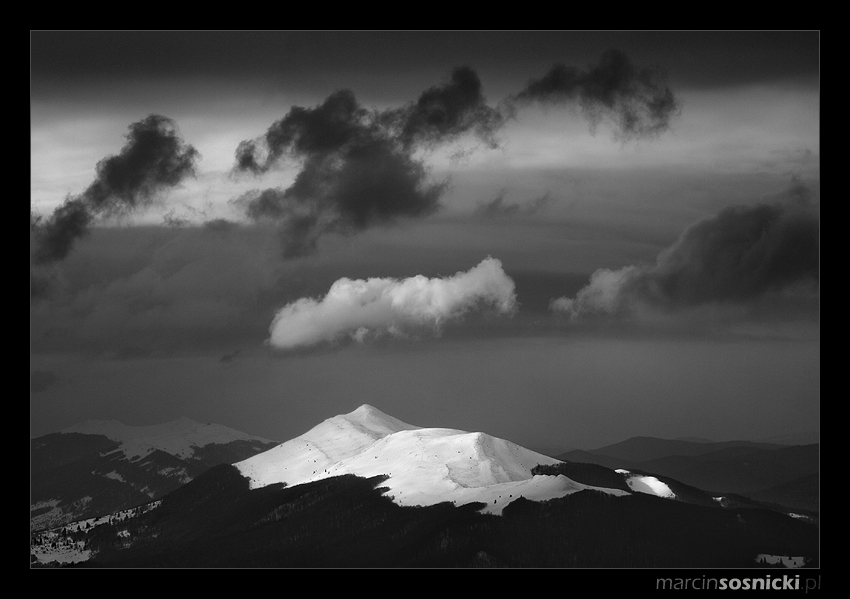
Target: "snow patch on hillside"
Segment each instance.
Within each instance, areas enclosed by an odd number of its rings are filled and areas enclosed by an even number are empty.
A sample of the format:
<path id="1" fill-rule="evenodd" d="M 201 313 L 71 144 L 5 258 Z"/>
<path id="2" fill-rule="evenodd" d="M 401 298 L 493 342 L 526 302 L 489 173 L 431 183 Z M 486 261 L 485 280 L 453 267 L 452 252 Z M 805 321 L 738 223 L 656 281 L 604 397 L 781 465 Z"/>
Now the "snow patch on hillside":
<path id="1" fill-rule="evenodd" d="M 542 501 L 586 489 L 594 489 L 625 496 L 625 491 L 586 486 L 563 476 L 533 476 L 530 469 L 540 464 L 557 464 L 559 460 L 531 451 L 508 441 L 479 432 L 473 433 L 447 428 L 421 428 L 402 422 L 366 404 L 353 412 L 328 419 L 304 434 L 235 465 L 255 489 L 280 482 L 291 486 L 346 474 L 368 477 L 385 475 L 389 477 L 381 486 L 387 488 L 386 494 L 400 505 L 431 505 L 446 501 L 462 504 L 481 502 L 486 504 L 485 512 L 499 514 L 506 504 L 520 497 Z"/>
<path id="2" fill-rule="evenodd" d="M 92 529 L 103 524 L 111 524 L 120 523 L 145 513 L 160 506 L 162 502 L 156 501 L 148 504 L 102 516 L 72 522 L 66 525 L 32 534 L 30 541 L 31 560 L 46 564 L 55 562 L 59 564 L 83 562 L 91 558 L 92 554 L 91 550 L 87 548 L 85 541 L 73 539 L 70 534 Z M 129 542 L 129 532 L 125 530 L 118 530 L 116 536 Z"/>
<path id="3" fill-rule="evenodd" d="M 162 475 L 167 477 L 176 478 L 183 484 L 189 483 L 192 479 L 188 474 L 185 468 L 181 467 L 165 467 L 158 470 L 158 474 Z"/>
<path id="4" fill-rule="evenodd" d="M 622 474 L 626 477 L 626 483 L 633 491 L 665 498 L 675 499 L 676 495 L 667 484 L 653 476 L 636 474 L 632 474 L 627 470 L 619 469 L 615 472 Z M 716 501 L 720 498 L 714 498 Z"/>
<path id="5" fill-rule="evenodd" d="M 37 530 L 50 527 L 60 523 L 69 516 L 73 517 L 86 509 L 92 500 L 92 496 L 86 496 L 63 507 L 61 499 L 52 499 L 31 504 L 31 513 L 44 508 L 51 508 L 30 518 L 30 530 Z"/>
<path id="6" fill-rule="evenodd" d="M 763 554 L 759 554 L 755 560 L 757 563 L 774 565 L 782 563 L 781 564 L 788 568 L 799 568 L 804 567 L 809 560 L 803 556 L 792 556 Z"/>

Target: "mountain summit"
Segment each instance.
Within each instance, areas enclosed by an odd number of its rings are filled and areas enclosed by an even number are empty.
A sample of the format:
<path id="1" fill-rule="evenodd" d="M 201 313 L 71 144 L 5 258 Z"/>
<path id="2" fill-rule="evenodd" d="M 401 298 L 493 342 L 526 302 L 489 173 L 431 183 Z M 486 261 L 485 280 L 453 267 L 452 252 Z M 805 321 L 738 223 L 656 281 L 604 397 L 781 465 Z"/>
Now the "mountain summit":
<path id="1" fill-rule="evenodd" d="M 280 483 L 292 486 L 346 474 L 368 477 L 384 475 L 389 478 L 381 485 L 398 505 L 426 506 L 449 501 L 457 505 L 479 502 L 485 503 L 484 512 L 500 514 L 505 505 L 520 497 L 540 501 L 559 497 L 585 489 L 593 489 L 617 495 L 627 494 L 623 490 L 583 485 L 564 476 L 535 476 L 531 471 L 535 466 L 558 464 L 557 460 L 484 433 L 444 428 L 423 428 L 407 424 L 365 403 L 352 412 L 329 418 L 304 434 L 234 465 L 249 480 L 252 489 Z"/>

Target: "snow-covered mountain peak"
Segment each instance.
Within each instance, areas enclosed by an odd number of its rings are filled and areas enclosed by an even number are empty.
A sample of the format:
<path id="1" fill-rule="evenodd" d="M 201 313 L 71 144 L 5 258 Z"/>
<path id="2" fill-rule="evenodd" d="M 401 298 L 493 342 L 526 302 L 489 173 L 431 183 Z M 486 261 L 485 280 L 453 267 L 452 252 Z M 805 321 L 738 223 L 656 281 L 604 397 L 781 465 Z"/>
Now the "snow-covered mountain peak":
<path id="1" fill-rule="evenodd" d="M 391 416 L 368 404 L 363 404 L 355 410 L 347 414 L 338 417 L 363 427 L 368 430 L 383 436 L 404 430 L 408 430 L 420 428 L 403 422 Z"/>
<path id="2" fill-rule="evenodd" d="M 534 476 L 530 470 L 540 464 L 554 464 L 560 461 L 537 453 L 505 440 L 480 432 L 471 433 L 451 428 L 422 428 L 404 423 L 366 404 L 351 413 L 329 418 L 306 433 L 235 465 L 250 482 L 253 489 L 281 482 L 291 486 L 346 474 L 368 477 L 385 475 L 389 478 L 382 484 L 394 501 L 402 505 L 430 505 L 446 501 L 462 504 L 473 502 L 485 502 L 487 512 L 500 513 L 503 507 L 520 496 L 539 500 L 550 499 L 590 487 L 561 476 Z M 626 492 L 612 489 L 598 489 L 616 494 Z"/>

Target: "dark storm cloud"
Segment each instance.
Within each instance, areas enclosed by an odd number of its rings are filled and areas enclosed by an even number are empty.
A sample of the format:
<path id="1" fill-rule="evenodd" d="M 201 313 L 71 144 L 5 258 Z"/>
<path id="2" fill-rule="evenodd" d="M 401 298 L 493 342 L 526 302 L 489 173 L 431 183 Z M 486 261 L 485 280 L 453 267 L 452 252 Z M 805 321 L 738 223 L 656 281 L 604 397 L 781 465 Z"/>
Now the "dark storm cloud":
<path id="1" fill-rule="evenodd" d="M 495 135 L 505 122 L 507 115 L 499 110 L 488 106 L 482 92 L 481 83 L 476 73 L 470 67 L 460 67 L 453 70 L 450 83 L 440 86 L 435 86 L 423 92 L 415 103 L 396 111 L 389 112 L 386 116 L 387 121 L 400 126 L 400 138 L 405 147 L 422 145 L 431 146 L 440 144 L 473 131 L 477 137 L 492 147 L 498 146 Z"/>
<path id="2" fill-rule="evenodd" d="M 279 221 L 284 258 L 306 255 L 315 251 L 318 239 L 327 232 L 349 234 L 402 217 L 424 216 L 436 211 L 447 183 L 429 181 L 427 167 L 413 155 L 417 149 L 434 146 L 471 132 L 490 143 L 497 119 L 496 111 L 486 106 L 480 88 L 480 81 L 470 68 L 455 70 L 450 83 L 427 90 L 415 103 L 402 108 L 380 112 L 363 109 L 349 90 L 333 93 L 319 106 L 312 108 L 294 107 L 284 118 L 272 125 L 262 139 L 242 142 L 236 151 L 236 171 L 264 173 L 283 160 L 290 159 L 300 162 L 300 170 L 290 187 L 250 192 L 235 200 L 253 220 Z"/>
<path id="3" fill-rule="evenodd" d="M 236 151 L 234 172 L 261 175 L 288 161 L 300 168 L 290 187 L 252 191 L 232 201 L 252 220 L 278 222 L 285 259 L 314 253 L 320 238 L 327 233 L 350 234 L 405 217 L 420 217 L 435 213 L 449 182 L 431 182 L 421 154 L 470 135 L 491 148 L 498 146 L 497 133 L 515 115 L 518 107 L 535 101 L 561 103 L 576 99 L 595 126 L 605 117 L 612 117 L 623 139 L 657 134 L 666 129 L 678 106 L 670 90 L 653 71 L 636 69 L 621 52 L 611 51 L 604 54 L 599 65 L 586 71 L 560 66 L 518 94 L 493 107 L 487 104 L 478 75 L 469 67 L 455 68 L 447 82 L 427 89 L 414 101 L 397 109 L 367 110 L 359 104 L 351 90 L 337 91 L 313 108 L 294 107 L 259 139 L 241 141 Z M 506 204 L 502 196 L 480 210 L 482 217 L 534 212 L 550 201 L 547 195 L 521 205 Z"/>
<path id="4" fill-rule="evenodd" d="M 810 191 L 796 179 L 785 195 L 789 198 L 788 202 L 729 207 L 687 228 L 673 245 L 659 254 L 655 264 L 650 266 L 629 266 L 616 271 L 603 269 L 594 273 L 589 284 L 572 299 L 564 297 L 552 301 L 552 308 L 575 317 L 592 314 L 626 314 L 642 307 L 672 310 L 714 303 L 745 304 L 773 293 L 793 293 L 815 294 L 819 280 L 819 208 L 808 201 Z"/>
<path id="5" fill-rule="evenodd" d="M 650 69 L 636 67 L 623 52 L 610 50 L 603 54 L 599 64 L 584 70 L 558 63 L 541 78 L 530 81 L 527 87 L 513 98 L 520 105 L 535 102 L 546 104 L 563 104 L 577 102 L 594 127 L 606 119 L 612 121 L 617 137 L 627 140 L 660 134 L 669 128 L 671 120 L 679 110 L 679 104 L 661 74 Z"/>
<path id="6" fill-rule="evenodd" d="M 819 222 L 814 213 L 806 208 L 775 205 L 760 205 L 751 207 L 729 207 L 714 217 L 698 223 L 686 230 L 678 242 L 660 256 L 648 282 L 652 291 L 673 305 L 687 305 L 712 301 L 744 301 L 803 282 L 817 282 L 819 278 Z"/>
<path id="7" fill-rule="evenodd" d="M 331 95 L 320 105 L 314 108 L 293 107 L 285 117 L 272 125 L 265 134 L 263 147 L 268 153 L 261 159 L 257 154 L 259 150 L 258 141 L 243 141 L 237 149 L 237 169 L 259 173 L 267 171 L 286 155 L 296 159 L 324 156 L 343 149 L 358 137 L 371 137 L 378 133 L 368 120 L 369 112 L 360 107 L 351 90 L 340 90 Z"/>
<path id="8" fill-rule="evenodd" d="M 319 237 L 326 232 L 345 230 L 344 222 L 333 217 L 323 218 L 323 212 L 328 212 L 315 202 L 300 202 L 280 188 L 250 191 L 231 202 L 240 206 L 251 219 L 259 223 L 266 222 L 277 223 L 277 232 L 283 257 L 287 259 L 305 256 L 316 251 Z"/>
<path id="9" fill-rule="evenodd" d="M 36 263 L 49 263 L 63 259 L 70 251 L 75 241 L 86 233 L 94 217 L 92 211 L 83 196 L 65 198 L 65 202 L 56 208 L 49 219 L 41 219 L 35 226 L 31 226 L 31 234 L 34 238 L 35 251 L 34 256 Z"/>
<path id="10" fill-rule="evenodd" d="M 316 196 L 297 195 L 299 181 L 286 189 L 279 188 L 249 192 L 232 201 L 236 205 L 242 207 L 250 218 L 257 222 L 277 222 L 282 254 L 287 259 L 309 255 L 316 251 L 319 238 L 326 233 L 350 234 L 363 230 L 375 224 L 392 222 L 398 216 L 418 216 L 433 213 L 445 184 L 438 183 L 417 187 L 413 180 L 425 180 L 424 167 L 404 157 L 388 157 L 389 163 L 374 164 L 382 159 L 378 156 L 352 159 L 340 172 L 320 165 L 304 167 L 305 179 L 312 179 L 308 185 L 319 181 L 326 193 L 334 193 L 332 204 Z M 392 164 L 396 158 L 407 164 Z M 420 168 L 424 169 L 421 175 L 414 173 Z M 313 168 L 324 171 L 316 173 Z"/>
<path id="11" fill-rule="evenodd" d="M 34 237 L 34 259 L 36 263 L 49 263 L 63 259 L 71 250 L 75 241 L 86 233 L 92 222 L 98 217 L 126 214 L 153 203 L 163 191 L 178 185 L 186 178 L 195 175 L 195 164 L 199 157 L 197 150 L 182 140 L 173 121 L 163 116 L 152 115 L 130 125 L 126 143 L 119 154 L 98 161 L 96 179 L 83 193 L 66 199 L 49 218 L 33 223 L 31 217 L 31 232 Z"/>
<path id="12" fill-rule="evenodd" d="M 198 152 L 181 139 L 172 120 L 158 115 L 152 115 L 130 125 L 126 143 L 119 154 L 102 160 L 97 165 L 97 178 L 83 194 L 89 204 L 98 212 L 110 213 L 128 211 L 149 204 L 160 191 L 178 185 L 184 178 L 195 175 L 195 163 L 199 156 Z"/>
<path id="13" fill-rule="evenodd" d="M 511 203 L 506 201 L 507 190 L 502 190 L 494 199 L 488 202 L 480 203 L 474 211 L 474 215 L 478 217 L 487 219 L 494 218 L 509 217 L 534 214 L 544 208 L 551 200 L 551 196 L 548 192 L 536 198 L 518 203 Z"/>

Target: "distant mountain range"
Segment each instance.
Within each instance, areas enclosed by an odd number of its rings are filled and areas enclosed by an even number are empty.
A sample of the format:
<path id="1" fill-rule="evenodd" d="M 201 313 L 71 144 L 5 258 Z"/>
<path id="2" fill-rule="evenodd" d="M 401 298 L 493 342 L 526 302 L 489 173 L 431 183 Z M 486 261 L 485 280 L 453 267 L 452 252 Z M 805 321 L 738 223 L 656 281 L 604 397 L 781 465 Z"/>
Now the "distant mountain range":
<path id="1" fill-rule="evenodd" d="M 817 511 L 819 507 L 819 491 L 817 483 L 819 472 L 819 444 L 795 445 L 748 441 L 700 442 L 642 437 L 635 437 L 625 441 L 590 451 L 574 450 L 556 456 L 559 460 L 598 464 L 609 468 L 639 471 L 668 476 L 686 484 L 718 494 L 738 494 L 795 508 Z"/>
<path id="2" fill-rule="evenodd" d="M 780 444 L 746 441 L 730 441 L 724 442 L 681 440 L 672 440 L 642 436 L 630 438 L 624 441 L 603 447 L 589 452 L 595 455 L 605 456 L 635 462 L 641 462 L 658 459 L 670 456 L 695 456 L 733 447 L 752 447 L 764 449 L 778 449 L 786 446 Z"/>
<path id="3" fill-rule="evenodd" d="M 59 432 L 31 439 L 31 529 L 40 529 L 130 508 L 159 498 L 216 465 L 236 462 L 275 446 L 275 441 L 252 436 L 230 428 L 214 424 L 203 424 L 185 418 L 156 426 L 128 426 L 116 421 L 86 421 Z"/>
<path id="4" fill-rule="evenodd" d="M 751 567 L 764 555 L 811 566 L 819 564 L 819 536 L 816 517 L 730 493 L 719 496 L 658 472 L 554 459 L 490 435 L 445 428 L 422 428 L 404 423 L 367 404 L 352 412 L 330 418 L 302 435 L 230 465 L 220 464 L 170 492 L 133 509 L 34 533 L 31 554 L 35 563 L 79 561 L 82 566 L 157 567 L 363 567 L 423 566 L 592 567 Z M 650 441 L 636 446 L 660 461 Z M 731 447 L 724 450 L 782 451 L 749 446 Z M 100 478 L 115 481 L 100 469 Z"/>

